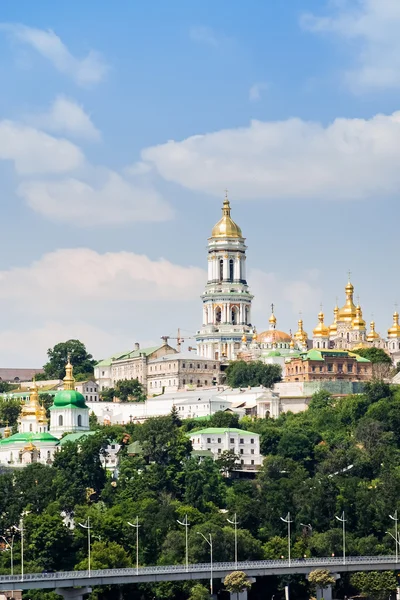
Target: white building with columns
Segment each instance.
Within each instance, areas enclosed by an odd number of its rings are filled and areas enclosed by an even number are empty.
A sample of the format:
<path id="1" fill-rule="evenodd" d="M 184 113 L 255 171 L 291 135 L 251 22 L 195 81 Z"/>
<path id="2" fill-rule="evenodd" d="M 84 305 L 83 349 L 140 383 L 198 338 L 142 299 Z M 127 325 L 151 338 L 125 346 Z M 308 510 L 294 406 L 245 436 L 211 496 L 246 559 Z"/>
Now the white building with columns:
<path id="1" fill-rule="evenodd" d="M 208 279 L 205 290 L 202 296 L 203 306 L 203 325 L 196 335 L 198 354 L 203 357 L 218 360 L 231 360 L 236 358 L 237 353 L 241 347 L 242 336 L 250 334 L 252 330 L 251 321 L 251 303 L 253 297 L 249 291 L 246 279 L 246 246 L 240 227 L 232 220 L 229 200 L 226 196 L 223 203 L 222 218 L 214 227 L 211 236 L 208 241 Z"/>

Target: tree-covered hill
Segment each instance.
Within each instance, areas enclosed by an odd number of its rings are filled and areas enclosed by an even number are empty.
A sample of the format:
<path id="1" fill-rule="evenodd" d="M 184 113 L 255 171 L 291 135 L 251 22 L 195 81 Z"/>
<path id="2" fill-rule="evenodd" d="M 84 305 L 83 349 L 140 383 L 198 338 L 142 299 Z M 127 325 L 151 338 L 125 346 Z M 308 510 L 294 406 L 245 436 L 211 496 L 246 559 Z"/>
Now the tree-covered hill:
<path id="1" fill-rule="evenodd" d="M 97 427 L 97 434 L 85 439 L 80 448 L 68 443 L 57 456 L 53 466 L 32 465 L 22 470 L 0 474 L 0 530 L 5 535 L 18 521 L 23 510 L 30 511 L 25 518 L 26 538 L 25 571 L 87 568 L 87 534 L 79 525 L 74 530 L 65 526 L 60 513 L 67 514 L 82 524 L 89 515 L 93 527 L 92 568 L 132 565 L 135 561 L 135 531 L 126 522 L 139 518 L 139 564 L 183 563 L 185 555 L 185 531 L 179 523 L 188 515 L 189 529 L 189 558 L 191 562 L 209 561 L 209 546 L 196 532 L 214 536 L 214 561 L 231 561 L 234 556 L 234 530 L 227 520 L 237 514 L 239 560 L 287 557 L 286 525 L 279 519 L 290 512 L 292 519 L 292 557 L 342 555 L 342 529 L 335 517 L 345 511 L 348 555 L 394 553 L 394 543 L 387 531 L 394 531 L 390 515 L 400 507 L 400 391 L 377 381 L 368 385 L 365 394 L 334 399 L 323 392 L 317 393 L 304 413 L 283 415 L 278 419 L 251 420 L 246 418 L 237 423 L 235 415 L 219 414 L 213 416 L 211 425 L 237 426 L 260 433 L 265 462 L 254 480 L 242 480 L 223 477 L 219 464 L 207 458 L 201 462 L 192 456 L 187 432 L 200 425 L 194 421 L 180 422 L 176 415 L 150 419 L 142 425 L 129 424 L 124 427 Z M 139 441 L 142 453 L 128 457 L 125 447 L 122 452 L 117 479 L 112 479 L 101 467 L 99 452 L 108 438 L 127 442 Z M 122 588 L 122 598 L 187 599 L 192 582 Z M 308 597 L 304 580 L 296 577 L 292 597 Z M 10 553 L 3 550 L 0 554 L 0 571 L 5 574 L 10 570 Z M 95 592 L 98 598 L 117 599 L 119 591 L 114 588 Z M 278 598 L 283 583 L 271 577 L 266 584 Z M 20 541 L 16 534 L 14 554 L 15 572 L 20 566 Z M 349 580 L 344 577 L 339 592 L 342 596 L 351 592 Z M 252 598 L 267 597 L 257 584 L 251 590 Z M 29 598 L 44 600 L 52 596 L 30 592 Z"/>

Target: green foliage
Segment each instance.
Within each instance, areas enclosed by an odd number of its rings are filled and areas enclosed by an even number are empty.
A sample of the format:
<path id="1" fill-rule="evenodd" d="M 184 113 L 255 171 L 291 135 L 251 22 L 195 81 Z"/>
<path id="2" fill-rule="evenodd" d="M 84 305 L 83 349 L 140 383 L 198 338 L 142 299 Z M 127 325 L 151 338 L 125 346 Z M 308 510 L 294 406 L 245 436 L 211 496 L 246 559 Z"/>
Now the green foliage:
<path id="1" fill-rule="evenodd" d="M 88 353 L 84 344 L 78 340 L 72 339 L 65 342 L 58 343 L 47 351 L 48 361 L 44 366 L 44 379 L 62 379 L 65 375 L 65 366 L 67 362 L 68 353 L 71 357 L 71 362 L 74 367 L 74 377 L 85 374 L 85 378 L 89 374 L 93 375 L 93 370 L 96 363 L 91 354 Z"/>
<path id="2" fill-rule="evenodd" d="M 208 589 L 204 585 L 197 583 L 192 588 L 188 600 L 209 600 L 210 596 Z"/>
<path id="3" fill-rule="evenodd" d="M 369 595 L 377 600 L 382 600 L 388 597 L 391 593 L 395 592 L 397 585 L 396 575 L 390 571 L 384 572 L 358 572 L 351 574 L 350 579 L 351 585 L 358 591 Z"/>
<path id="4" fill-rule="evenodd" d="M 4 381 L 0 381 L 0 394 L 9 392 L 19 387 L 18 386 L 18 385 L 9 383 Z"/>
<path id="5" fill-rule="evenodd" d="M 240 463 L 240 457 L 232 450 L 225 450 L 217 457 L 216 463 L 220 470 L 227 475 L 231 473 Z"/>
<path id="6" fill-rule="evenodd" d="M 132 565 L 130 557 L 126 551 L 121 545 L 114 541 L 108 542 L 96 541 L 92 544 L 91 551 L 91 569 L 106 569 L 127 568 Z M 77 564 L 75 568 L 79 570 L 88 570 L 88 559 L 85 558 Z"/>
<path id="7" fill-rule="evenodd" d="M 5 426 L 8 423 L 11 428 L 16 425 L 20 411 L 22 403 L 23 402 L 17 399 L 13 399 L 7 400 L 0 396 L 0 420 L 1 426 Z"/>
<path id="8" fill-rule="evenodd" d="M 244 572 L 240 571 L 234 571 L 226 576 L 224 580 L 224 585 L 227 590 L 231 593 L 239 593 L 247 589 L 250 589 L 251 585 L 250 581 L 248 580 L 247 576 Z"/>
<path id="9" fill-rule="evenodd" d="M 234 413 L 222 411 L 218 411 L 213 414 L 209 420 L 209 427 L 232 428 L 240 428 L 239 421 L 239 416 Z"/>
<path id="10" fill-rule="evenodd" d="M 373 363 L 385 363 L 391 366 L 392 362 L 390 357 L 383 349 L 379 348 L 372 347 L 370 348 L 361 348 L 353 351 L 360 356 L 369 360 Z"/>
<path id="11" fill-rule="evenodd" d="M 229 386 L 234 387 L 240 387 L 257 386 L 262 385 L 268 388 L 272 387 L 274 383 L 281 381 L 282 375 L 282 371 L 280 365 L 267 365 L 260 361 L 247 362 L 243 361 L 235 361 L 230 363 L 226 371 L 226 380 Z"/>
<path id="12" fill-rule="evenodd" d="M 114 398 L 118 398 L 122 402 L 144 402 L 146 399 L 146 391 L 143 385 L 136 379 L 117 381 L 114 387 L 101 391 L 101 397 L 103 401 L 112 402 Z"/>
<path id="13" fill-rule="evenodd" d="M 315 588 L 319 587 L 323 589 L 328 587 L 330 585 L 335 585 L 335 579 L 328 569 L 315 569 L 309 573 L 309 577 L 308 578 L 311 585 Z"/>

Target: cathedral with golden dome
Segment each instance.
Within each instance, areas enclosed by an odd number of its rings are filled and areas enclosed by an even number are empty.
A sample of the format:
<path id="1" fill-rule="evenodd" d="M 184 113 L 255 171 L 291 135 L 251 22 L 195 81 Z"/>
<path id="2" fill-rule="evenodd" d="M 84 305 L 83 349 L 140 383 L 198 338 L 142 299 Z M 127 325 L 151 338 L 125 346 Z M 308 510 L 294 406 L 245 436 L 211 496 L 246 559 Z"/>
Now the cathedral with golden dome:
<path id="1" fill-rule="evenodd" d="M 248 360 L 262 360 L 268 363 L 277 363 L 283 366 L 290 357 L 297 353 L 306 351 L 312 347 L 321 350 L 345 350 L 349 351 L 372 347 L 381 348 L 389 354 L 396 365 L 400 358 L 400 334 L 399 315 L 396 309 L 393 315 L 393 324 L 388 328 L 387 338 L 381 336 L 376 330 L 373 319 L 368 330 L 359 301 L 354 304 L 354 287 L 349 278 L 345 288 L 345 303 L 340 309 L 337 303 L 333 310 L 333 322 L 329 325 L 325 323 L 325 316 L 321 307 L 311 340 L 305 330 L 302 318 L 298 320 L 296 331 L 287 333 L 277 328 L 277 321 L 273 304 L 268 328 L 260 333 L 252 323 L 251 314 L 252 296 L 249 290 L 246 279 L 246 247 L 241 228 L 232 220 L 230 203 L 226 195 L 223 202 L 222 217 L 213 228 L 208 243 L 208 278 L 202 298 L 203 308 L 203 318 L 202 325 L 196 335 L 198 354 L 206 358 L 224 361 L 239 359 Z"/>

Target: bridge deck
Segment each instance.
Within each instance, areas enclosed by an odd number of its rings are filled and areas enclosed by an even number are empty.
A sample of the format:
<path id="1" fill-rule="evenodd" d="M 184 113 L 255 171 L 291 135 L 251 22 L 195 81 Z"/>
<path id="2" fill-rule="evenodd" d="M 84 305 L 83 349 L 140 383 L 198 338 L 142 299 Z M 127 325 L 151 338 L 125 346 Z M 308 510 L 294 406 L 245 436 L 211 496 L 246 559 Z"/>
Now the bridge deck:
<path id="1" fill-rule="evenodd" d="M 102 570 L 82 571 L 73 571 L 50 573 L 25 573 L 22 581 L 21 575 L 7 576 L 0 576 L 0 590 L 7 590 L 11 588 L 24 589 L 51 589 L 87 586 L 138 583 L 149 583 L 163 581 L 192 580 L 210 579 L 211 574 L 210 563 L 190 564 L 187 571 L 185 565 L 156 566 L 142 567 L 137 570 L 132 568 Z M 396 562 L 395 556 L 371 556 L 367 557 L 347 557 L 344 564 L 342 558 L 331 557 L 294 560 L 274 560 L 238 562 L 237 569 L 244 571 L 249 577 L 295 574 L 306 574 L 317 568 L 326 568 L 332 572 L 336 572 L 396 570 L 400 564 Z M 213 579 L 223 578 L 235 569 L 235 563 L 213 563 Z"/>

